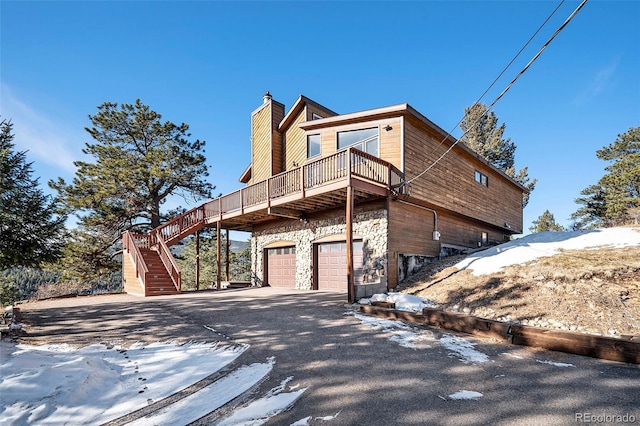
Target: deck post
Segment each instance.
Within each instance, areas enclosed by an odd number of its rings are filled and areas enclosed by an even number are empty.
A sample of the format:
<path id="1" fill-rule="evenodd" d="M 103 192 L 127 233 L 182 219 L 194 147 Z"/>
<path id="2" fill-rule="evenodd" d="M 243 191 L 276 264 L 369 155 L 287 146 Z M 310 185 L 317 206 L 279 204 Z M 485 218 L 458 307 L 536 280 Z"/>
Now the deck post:
<path id="1" fill-rule="evenodd" d="M 217 281 L 216 286 L 217 290 L 221 290 L 221 223 L 219 220 L 216 224 L 217 246 Z"/>
<path id="2" fill-rule="evenodd" d="M 195 236 L 195 248 L 196 252 L 195 261 L 195 282 L 196 290 L 200 290 L 200 231 L 196 231 Z"/>
<path id="3" fill-rule="evenodd" d="M 346 215 L 346 250 L 347 264 L 348 298 L 348 303 L 355 303 L 355 284 L 353 256 L 353 210 L 354 206 L 353 189 L 351 185 L 347 185 Z"/>
<path id="4" fill-rule="evenodd" d="M 229 229 L 226 229 L 226 244 L 225 265 L 225 278 L 227 282 L 229 281 L 230 255 L 229 256 L 230 246 L 229 233 Z"/>

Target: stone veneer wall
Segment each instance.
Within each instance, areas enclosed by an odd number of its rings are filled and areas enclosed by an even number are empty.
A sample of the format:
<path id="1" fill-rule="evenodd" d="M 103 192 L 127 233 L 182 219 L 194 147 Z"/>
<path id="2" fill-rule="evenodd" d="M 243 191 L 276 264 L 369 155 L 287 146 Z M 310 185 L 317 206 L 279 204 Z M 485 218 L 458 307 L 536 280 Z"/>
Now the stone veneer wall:
<path id="1" fill-rule="evenodd" d="M 346 221 L 344 212 L 338 212 L 336 216 L 328 219 L 315 220 L 311 219 L 307 223 L 293 220 L 287 222 L 280 228 L 253 232 L 251 240 L 252 266 L 252 285 L 260 286 L 264 278 L 263 263 L 264 247 L 278 241 L 293 241 L 296 245 L 296 289 L 311 289 L 312 285 L 313 257 L 313 244 L 316 240 L 333 235 L 344 235 L 346 230 Z M 388 249 L 387 245 L 388 225 L 386 208 L 356 213 L 353 222 L 353 234 L 363 237 L 363 262 L 365 266 L 365 275 L 376 276 L 377 290 L 382 283 L 386 291 L 386 275 L 382 277 L 370 272 L 380 265 L 384 266 L 386 274 Z M 356 291 L 356 295 L 360 297 L 360 292 Z"/>

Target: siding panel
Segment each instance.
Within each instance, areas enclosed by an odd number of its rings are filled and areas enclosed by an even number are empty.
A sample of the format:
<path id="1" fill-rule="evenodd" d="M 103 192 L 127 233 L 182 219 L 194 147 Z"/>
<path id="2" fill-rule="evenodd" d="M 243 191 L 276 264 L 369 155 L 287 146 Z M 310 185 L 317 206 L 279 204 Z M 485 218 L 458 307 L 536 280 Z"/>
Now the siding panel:
<path id="1" fill-rule="evenodd" d="M 455 148 L 448 154 L 426 174 L 411 183 L 411 196 L 425 200 L 433 204 L 491 224 L 502 228 L 506 222 L 515 233 L 522 233 L 522 223 L 521 190 L 480 160 L 470 155 L 461 148 Z M 413 120 L 405 120 L 405 169 L 407 178 L 411 179 L 433 163 L 448 147 L 447 143 L 440 145 L 440 140 L 423 125 Z M 476 169 L 489 177 L 489 186 L 486 187 L 476 182 L 474 176 Z"/>

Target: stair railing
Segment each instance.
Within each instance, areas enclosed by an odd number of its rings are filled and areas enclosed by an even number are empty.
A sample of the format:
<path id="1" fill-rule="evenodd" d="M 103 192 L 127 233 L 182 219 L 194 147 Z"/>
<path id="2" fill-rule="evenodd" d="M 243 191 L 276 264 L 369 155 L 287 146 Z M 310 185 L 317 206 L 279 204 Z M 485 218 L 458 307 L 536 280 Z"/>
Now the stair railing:
<path id="1" fill-rule="evenodd" d="M 125 231 L 123 234 L 122 244 L 123 242 L 123 250 L 127 252 L 131 256 L 137 277 L 140 279 L 143 291 L 146 291 L 147 276 L 149 271 L 143 258 L 136 241 L 136 237 L 148 237 L 141 235 L 134 235 L 129 231 Z"/>
<path id="2" fill-rule="evenodd" d="M 164 265 L 170 276 L 175 288 L 179 292 L 181 292 L 181 271 L 175 259 L 170 251 L 168 246 L 163 237 L 161 232 L 156 233 L 157 245 L 157 249 L 159 253 L 161 259 Z"/>

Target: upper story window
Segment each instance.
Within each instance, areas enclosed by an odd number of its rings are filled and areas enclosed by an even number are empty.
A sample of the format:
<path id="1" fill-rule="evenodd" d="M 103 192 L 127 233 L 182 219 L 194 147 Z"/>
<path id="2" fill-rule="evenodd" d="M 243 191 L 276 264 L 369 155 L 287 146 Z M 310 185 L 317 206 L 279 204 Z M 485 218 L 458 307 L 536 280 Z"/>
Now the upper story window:
<path id="1" fill-rule="evenodd" d="M 315 113 L 312 113 L 312 120 L 316 120 L 324 118 L 323 117 Z"/>
<path id="2" fill-rule="evenodd" d="M 319 133 L 314 135 L 307 135 L 307 158 L 310 158 L 319 155 L 321 151 L 321 138 Z"/>
<path id="3" fill-rule="evenodd" d="M 373 128 L 363 129 L 358 130 L 338 132 L 337 135 L 337 140 L 338 150 L 352 146 L 358 149 L 378 157 L 379 147 L 378 148 L 379 137 L 379 131 L 377 127 Z"/>
<path id="4" fill-rule="evenodd" d="M 475 181 L 481 184 L 486 187 L 488 187 L 488 176 L 476 170 L 475 173 Z"/>

